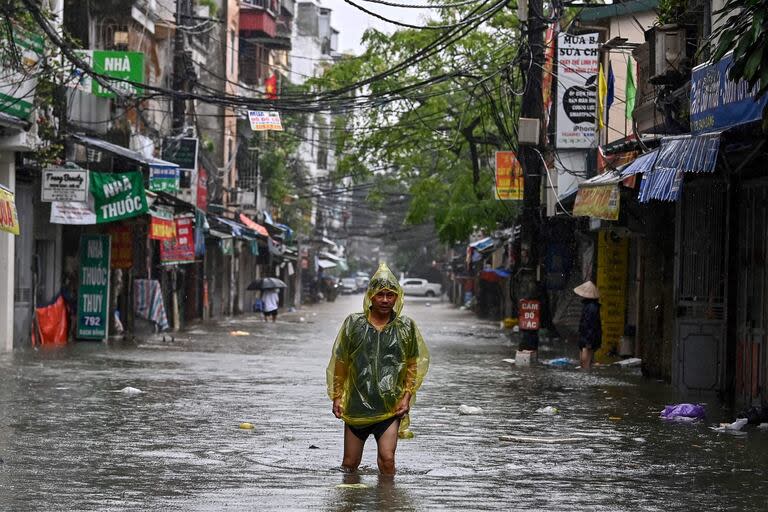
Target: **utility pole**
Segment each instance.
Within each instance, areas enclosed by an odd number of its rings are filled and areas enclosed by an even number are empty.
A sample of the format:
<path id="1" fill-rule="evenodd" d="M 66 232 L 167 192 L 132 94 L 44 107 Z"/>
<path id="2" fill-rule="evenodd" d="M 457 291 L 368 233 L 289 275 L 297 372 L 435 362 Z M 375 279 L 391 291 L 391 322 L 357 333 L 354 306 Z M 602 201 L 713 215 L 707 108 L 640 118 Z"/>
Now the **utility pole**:
<path id="1" fill-rule="evenodd" d="M 538 274 L 539 260 L 538 248 L 539 242 L 541 180 L 545 172 L 544 163 L 536 146 L 519 145 L 519 160 L 523 168 L 524 182 L 524 190 L 522 211 L 520 215 L 521 231 L 521 248 L 517 286 L 518 299 L 541 299 Z M 543 116 L 542 78 L 544 63 L 544 37 L 543 0 L 528 0 L 527 38 L 530 49 L 530 59 L 521 59 L 521 73 L 526 79 L 526 85 L 522 100 L 520 117 L 542 120 Z M 524 350 L 536 350 L 538 346 L 538 331 L 521 331 L 523 334 L 519 349 Z"/>
<path id="2" fill-rule="evenodd" d="M 188 91 L 188 77 L 187 66 L 185 56 L 185 41 L 184 28 L 191 14 L 190 0 L 176 0 L 176 13 L 175 18 L 176 26 L 174 42 L 173 77 L 173 90 L 179 92 L 184 92 Z M 174 134 L 178 135 L 182 133 L 185 127 L 186 105 L 186 100 L 182 97 L 174 96 L 172 103 L 173 114 L 172 121 L 172 130 Z"/>

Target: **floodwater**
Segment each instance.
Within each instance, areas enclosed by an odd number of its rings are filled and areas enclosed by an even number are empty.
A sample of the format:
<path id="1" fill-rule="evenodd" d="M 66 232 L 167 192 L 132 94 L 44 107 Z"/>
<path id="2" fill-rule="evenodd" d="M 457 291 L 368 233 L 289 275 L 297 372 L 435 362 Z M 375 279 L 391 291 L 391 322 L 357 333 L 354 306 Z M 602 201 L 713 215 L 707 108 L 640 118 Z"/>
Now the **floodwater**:
<path id="1" fill-rule="evenodd" d="M 411 415 L 415 439 L 400 442 L 397 454 L 398 475 L 391 481 L 378 479 L 373 438 L 369 440 L 358 479 L 349 481 L 338 469 L 342 450 L 342 426 L 330 412 L 331 405 L 325 394 L 325 368 L 336 331 L 345 315 L 361 306 L 360 294 L 279 317 L 277 324 L 265 324 L 252 316 L 195 328 L 171 341 L 155 339 L 119 346 L 83 342 L 63 350 L 23 351 L 0 355 L 0 510 L 346 510 L 498 510 L 609 511 L 768 510 L 768 432 L 750 427 L 745 435 L 720 434 L 709 429 L 711 424 L 732 418 L 715 403 L 708 403 L 709 424 L 667 424 L 658 419 L 659 410 L 678 399 L 667 385 L 643 380 L 635 369 L 608 368 L 585 372 L 570 368 L 516 367 L 502 359 L 513 357 L 512 343 L 498 327 L 445 304 L 416 299 L 407 302 L 406 312 L 418 322 L 432 353 L 432 366 Z M 573 438 L 557 443 L 501 441 L 502 436 Z M 577 356 L 574 346 L 556 345 L 549 355 Z M 458 415 L 460 404 L 483 408 L 480 415 Z M 554 416 L 536 412 L 545 405 L 560 409 Z M 143 391 L 133 396 L 119 391 L 129 386 Z M 364 484 L 362 488 L 336 487 L 344 482 Z M 237 428 L 242 421 L 254 424 L 252 431 Z M 232 330 L 249 334 L 233 337 Z"/>

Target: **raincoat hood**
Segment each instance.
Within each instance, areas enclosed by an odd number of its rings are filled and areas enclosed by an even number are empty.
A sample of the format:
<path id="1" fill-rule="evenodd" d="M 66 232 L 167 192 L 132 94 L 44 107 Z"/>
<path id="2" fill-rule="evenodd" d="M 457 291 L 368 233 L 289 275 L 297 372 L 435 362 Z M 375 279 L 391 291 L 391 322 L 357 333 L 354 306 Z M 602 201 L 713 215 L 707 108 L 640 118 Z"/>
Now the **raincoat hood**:
<path id="1" fill-rule="evenodd" d="M 367 315 L 372 305 L 372 297 L 382 291 L 387 290 L 397 294 L 397 298 L 393 310 L 398 318 L 400 316 L 404 305 L 404 292 L 396 277 L 385 263 L 381 263 L 376 271 L 371 278 L 366 292 L 364 296 L 363 308 L 363 312 Z"/>

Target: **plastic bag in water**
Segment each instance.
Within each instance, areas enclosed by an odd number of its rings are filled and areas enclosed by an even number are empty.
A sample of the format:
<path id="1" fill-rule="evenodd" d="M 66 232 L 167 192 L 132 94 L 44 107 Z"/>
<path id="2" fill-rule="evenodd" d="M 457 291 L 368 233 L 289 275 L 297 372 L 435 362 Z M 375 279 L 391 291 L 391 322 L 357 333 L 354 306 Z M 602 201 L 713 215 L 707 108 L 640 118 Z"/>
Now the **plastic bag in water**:
<path id="1" fill-rule="evenodd" d="M 659 414 L 662 419 L 677 421 L 696 421 L 705 417 L 705 410 L 703 406 L 698 404 L 682 403 L 684 404 L 667 405 L 664 410 Z"/>

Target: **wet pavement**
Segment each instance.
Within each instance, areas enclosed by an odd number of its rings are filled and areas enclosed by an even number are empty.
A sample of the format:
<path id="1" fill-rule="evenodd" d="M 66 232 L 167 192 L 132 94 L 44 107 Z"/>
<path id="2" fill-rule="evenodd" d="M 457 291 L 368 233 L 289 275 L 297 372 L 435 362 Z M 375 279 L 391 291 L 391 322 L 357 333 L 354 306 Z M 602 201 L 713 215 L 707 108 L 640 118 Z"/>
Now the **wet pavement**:
<path id="1" fill-rule="evenodd" d="M 513 357 L 512 343 L 498 326 L 436 301 L 408 300 L 405 311 L 417 321 L 432 352 L 431 368 L 412 414 L 413 440 L 400 441 L 397 454 L 398 474 L 393 481 L 378 480 L 373 439 L 369 440 L 358 480 L 349 481 L 337 469 L 342 453 L 342 425 L 332 416 L 325 392 L 325 368 L 338 326 L 346 314 L 361 307 L 361 295 L 353 295 L 283 316 L 269 325 L 252 316 L 194 328 L 165 343 L 160 337 L 134 345 L 77 344 L 64 350 L 24 351 L 0 355 L 0 510 L 426 510 L 504 510 L 609 511 L 768 510 L 768 432 L 751 428 L 742 436 L 713 433 L 707 425 L 732 418 L 715 403 L 708 403 L 708 424 L 667 424 L 657 419 L 660 408 L 679 399 L 668 386 L 642 379 L 637 370 L 612 367 L 585 372 L 570 368 L 516 367 L 502 359 Z M 543 349 L 542 357 L 576 356 L 575 347 L 559 345 Z M 571 438 L 558 443 L 501 441 L 504 436 Z M 480 415 L 458 415 L 461 404 L 483 408 Z M 536 411 L 547 405 L 560 410 L 552 416 Z M 128 386 L 143 391 L 133 396 L 119 391 Z M 338 488 L 344 482 L 364 484 L 363 488 Z M 240 422 L 252 422 L 253 430 L 238 429 Z"/>

